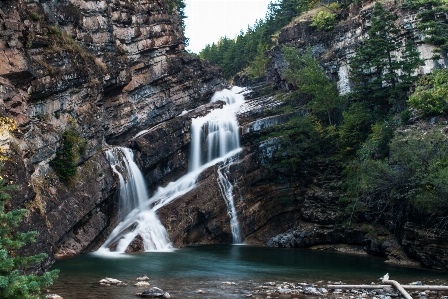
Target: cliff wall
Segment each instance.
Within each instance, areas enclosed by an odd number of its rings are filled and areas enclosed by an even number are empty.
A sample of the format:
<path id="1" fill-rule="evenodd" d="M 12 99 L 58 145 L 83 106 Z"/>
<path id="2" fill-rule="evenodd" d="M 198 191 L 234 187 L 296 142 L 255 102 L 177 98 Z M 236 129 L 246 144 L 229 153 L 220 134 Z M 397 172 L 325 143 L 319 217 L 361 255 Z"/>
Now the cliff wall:
<path id="1" fill-rule="evenodd" d="M 2 176 L 19 187 L 12 195 L 11 208 L 26 207 L 31 211 L 22 225 L 22 230 L 37 230 L 40 234 L 36 243 L 24 249 L 24 253 L 46 252 L 51 257 L 41 266 L 48 267 L 54 255 L 63 257 L 91 250 L 99 244 L 116 223 L 117 198 L 116 191 L 117 183 L 103 152 L 109 144 L 123 143 L 138 132 L 168 120 L 181 113 L 207 102 L 215 90 L 220 89 L 225 83 L 218 68 L 185 52 L 183 31 L 179 14 L 163 0 L 129 1 L 110 0 L 96 1 L 73 0 L 43 1 L 0 1 L 0 115 L 15 119 L 19 129 L 2 139 L 2 146 L 7 149 L 8 160 L 3 163 Z M 76 131 L 84 148 L 77 160 L 77 176 L 68 183 L 62 183 L 49 165 L 62 141 L 62 134 L 67 131 Z"/>
<path id="2" fill-rule="evenodd" d="M 285 46 L 298 48 L 298 52 L 303 53 L 308 45 L 312 48 L 313 53 L 319 60 L 329 77 L 336 82 L 340 93 L 345 94 L 351 91 L 352 87 L 349 78 L 349 66 L 351 59 L 355 54 L 355 50 L 366 37 L 370 26 L 370 18 L 375 2 L 365 1 L 358 4 L 352 4 L 349 8 L 339 11 L 334 29 L 330 31 L 319 30 L 315 27 L 310 26 L 312 13 L 306 13 L 280 30 L 278 38 L 278 44 L 269 52 L 270 60 L 268 68 L 268 81 L 272 82 L 279 88 L 288 89 L 282 75 L 282 71 L 286 65 L 281 49 Z M 395 24 L 400 30 L 400 38 L 403 42 L 403 48 L 406 41 L 410 40 L 415 43 L 420 54 L 420 58 L 424 60 L 424 65 L 419 68 L 418 73 L 423 74 L 428 73 L 435 68 L 442 68 L 448 66 L 448 60 L 446 56 L 438 60 L 432 59 L 435 46 L 423 43 L 425 36 L 417 28 L 418 22 L 417 15 L 419 11 L 401 8 L 404 0 L 398 1 L 388 1 L 384 2 L 385 9 L 397 17 Z"/>

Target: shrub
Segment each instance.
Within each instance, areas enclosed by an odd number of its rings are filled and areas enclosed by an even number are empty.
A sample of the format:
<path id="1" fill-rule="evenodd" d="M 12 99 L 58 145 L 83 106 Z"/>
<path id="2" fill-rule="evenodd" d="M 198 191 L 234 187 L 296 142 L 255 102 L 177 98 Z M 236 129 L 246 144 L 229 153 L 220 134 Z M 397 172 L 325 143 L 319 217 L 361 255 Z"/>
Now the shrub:
<path id="1" fill-rule="evenodd" d="M 424 76 L 418 83 L 415 92 L 409 98 L 408 103 L 410 107 L 420 110 L 425 115 L 439 114 L 448 111 L 448 69 L 440 69 L 433 72 L 434 73 Z"/>
<path id="2" fill-rule="evenodd" d="M 87 142 L 80 137 L 78 132 L 73 130 L 68 130 L 63 133 L 62 138 L 62 146 L 58 149 L 56 153 L 56 157 L 50 162 L 50 166 L 54 169 L 56 173 L 59 177 L 61 181 L 68 182 L 76 176 L 77 172 L 77 163 L 80 155 L 84 154 L 87 146 Z"/>
<path id="3" fill-rule="evenodd" d="M 361 215 L 364 219 L 376 222 L 380 221 L 385 215 L 397 225 L 405 218 L 406 213 L 412 213 L 418 216 L 412 219 L 433 225 L 439 224 L 444 226 L 448 225 L 447 209 L 448 205 L 448 188 L 446 183 L 448 179 L 448 159 L 446 155 L 448 151 L 448 143 L 443 133 L 435 130 L 424 134 L 414 131 L 400 133 L 393 137 L 389 145 L 390 149 L 389 157 L 381 160 L 377 160 L 367 155 L 359 155 L 357 160 L 351 163 L 346 172 L 346 193 L 351 200 L 346 201 L 356 205 L 356 212 Z"/>
<path id="4" fill-rule="evenodd" d="M 361 143 L 365 141 L 370 131 L 370 115 L 368 111 L 363 103 L 354 103 L 347 110 L 343 112 L 343 122 L 340 127 L 339 130 L 340 139 L 342 154 L 346 154 L 350 155 L 356 153 Z"/>
<path id="5" fill-rule="evenodd" d="M 311 17 L 312 22 L 310 26 L 315 27 L 319 30 L 325 31 L 329 31 L 333 29 L 334 27 L 335 22 L 336 18 L 336 14 L 330 12 L 325 10 L 322 10 L 315 15 Z"/>

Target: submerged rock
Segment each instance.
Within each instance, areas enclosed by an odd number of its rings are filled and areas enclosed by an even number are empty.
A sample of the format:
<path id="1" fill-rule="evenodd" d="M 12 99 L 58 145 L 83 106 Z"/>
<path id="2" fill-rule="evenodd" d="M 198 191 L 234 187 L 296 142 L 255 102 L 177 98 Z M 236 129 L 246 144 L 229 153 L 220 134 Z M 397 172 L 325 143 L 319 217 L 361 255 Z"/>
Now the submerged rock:
<path id="1" fill-rule="evenodd" d="M 162 289 L 155 287 L 154 287 L 141 293 L 136 294 L 136 295 L 141 297 L 142 298 L 163 298 L 167 299 L 172 297 L 170 295 L 168 292 L 164 292 Z"/>

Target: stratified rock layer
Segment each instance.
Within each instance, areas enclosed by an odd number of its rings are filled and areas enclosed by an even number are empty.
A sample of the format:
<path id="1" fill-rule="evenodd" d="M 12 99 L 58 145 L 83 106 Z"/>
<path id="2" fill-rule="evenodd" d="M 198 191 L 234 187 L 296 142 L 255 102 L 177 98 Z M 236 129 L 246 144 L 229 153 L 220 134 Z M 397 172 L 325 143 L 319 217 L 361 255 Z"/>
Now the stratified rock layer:
<path id="1" fill-rule="evenodd" d="M 9 148 L 8 159 L 4 164 L 1 174 L 19 187 L 13 194 L 12 208 L 26 207 L 32 210 L 22 225 L 23 230 L 37 230 L 40 234 L 36 243 L 24 249 L 25 253 L 47 252 L 51 258 L 43 264 L 44 268 L 51 264 L 53 255 L 65 257 L 94 249 L 117 223 L 117 182 L 102 151 L 109 144 L 123 143 L 138 132 L 173 118 L 183 112 L 208 102 L 214 91 L 221 89 L 224 83 L 218 68 L 184 51 L 184 37 L 180 19 L 174 7 L 171 11 L 165 0 L 129 1 L 87 1 L 81 0 L 43 1 L 1 1 L 0 6 L 0 115 L 16 119 L 19 129 L 1 142 Z M 61 143 L 62 135 L 65 130 L 77 131 L 86 143 L 85 149 L 78 159 L 78 175 L 68 184 L 61 183 L 49 165 Z"/>

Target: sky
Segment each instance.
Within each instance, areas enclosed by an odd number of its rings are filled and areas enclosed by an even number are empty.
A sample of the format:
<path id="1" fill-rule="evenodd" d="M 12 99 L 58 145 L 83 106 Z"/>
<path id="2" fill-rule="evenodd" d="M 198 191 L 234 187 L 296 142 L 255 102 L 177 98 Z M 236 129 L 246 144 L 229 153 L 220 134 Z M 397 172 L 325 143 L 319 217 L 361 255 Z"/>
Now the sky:
<path id="1" fill-rule="evenodd" d="M 218 41 L 220 37 L 226 36 L 229 38 L 233 38 L 237 36 L 241 30 L 246 31 L 249 24 L 252 27 L 257 19 L 264 19 L 270 0 L 185 0 L 186 7 L 184 12 L 187 17 L 185 20 L 186 27 L 185 32 L 185 36 L 190 39 L 187 49 L 195 53 L 199 53 L 204 48 L 206 44 L 211 44 Z"/>

